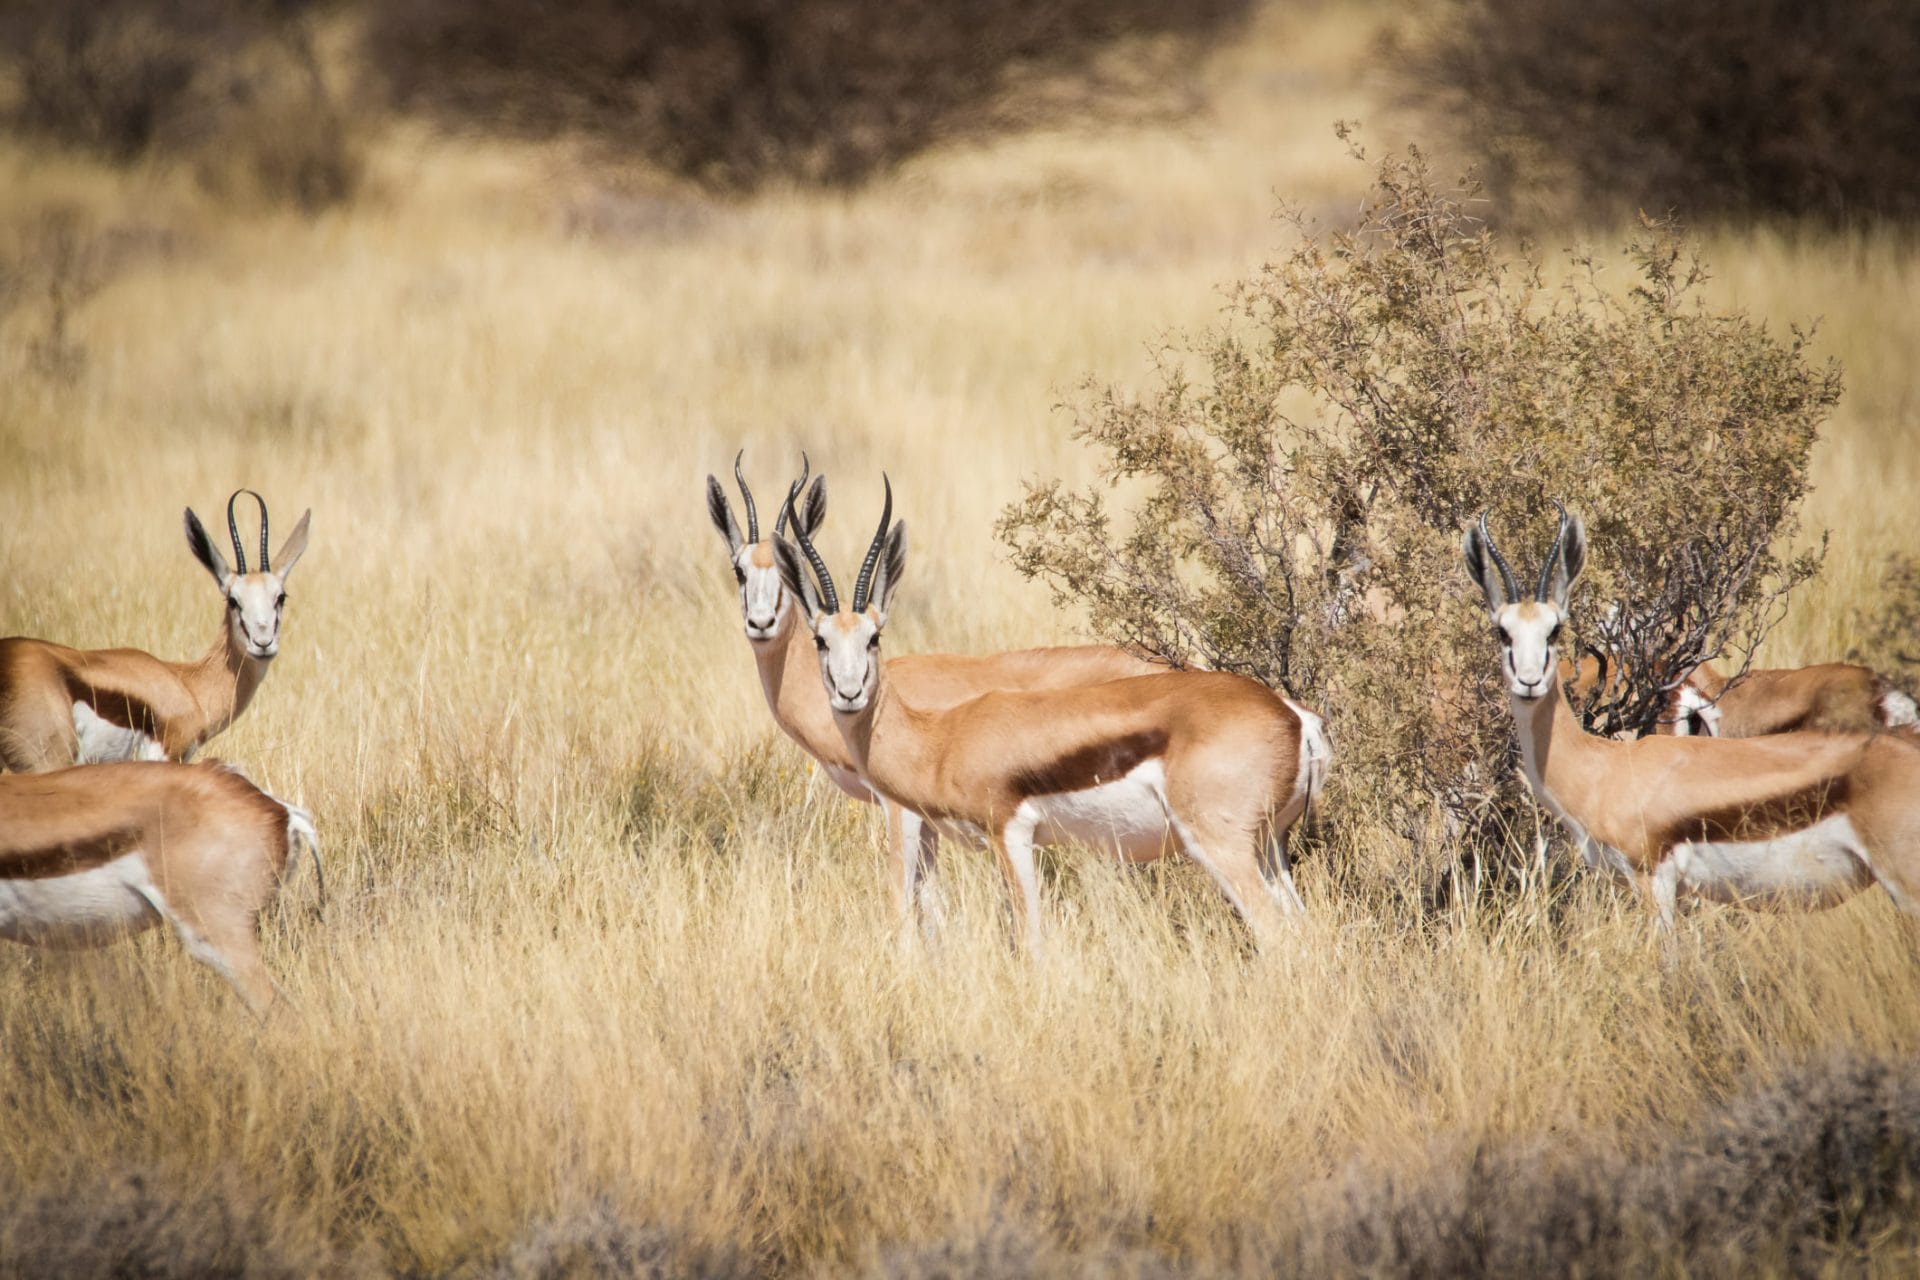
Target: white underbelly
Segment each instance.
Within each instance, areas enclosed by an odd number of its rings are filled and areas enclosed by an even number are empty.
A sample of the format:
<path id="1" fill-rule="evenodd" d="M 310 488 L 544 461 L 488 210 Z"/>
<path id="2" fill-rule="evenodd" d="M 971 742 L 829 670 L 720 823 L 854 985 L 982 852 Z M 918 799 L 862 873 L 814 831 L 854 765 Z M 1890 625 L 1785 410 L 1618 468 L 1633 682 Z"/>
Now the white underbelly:
<path id="1" fill-rule="evenodd" d="M 1119 779 L 1081 790 L 1033 797 L 1024 802 L 1035 820 L 1034 839 L 1039 844 L 1079 843 L 1111 851 L 1131 861 L 1152 861 L 1172 849 L 1163 767 L 1158 759 L 1144 762 Z"/>
<path id="2" fill-rule="evenodd" d="M 0 939 L 54 946 L 94 946 L 154 924 L 160 919 L 149 900 L 155 889 L 143 854 L 136 850 L 87 871 L 36 879 L 0 879 Z"/>
<path id="3" fill-rule="evenodd" d="M 73 720 L 78 742 L 77 764 L 108 763 L 130 761 L 163 761 L 167 759 L 165 751 L 155 739 L 140 731 L 116 725 L 98 715 L 88 703 L 76 700 L 73 704 Z"/>
<path id="4" fill-rule="evenodd" d="M 1857 834 L 1846 815 L 1834 815 L 1800 832 L 1768 840 L 1749 842 L 1690 842 L 1676 847 L 1671 853 L 1680 889 L 1713 901 L 1814 909 L 1838 903 L 1872 882 L 1872 873 Z"/>

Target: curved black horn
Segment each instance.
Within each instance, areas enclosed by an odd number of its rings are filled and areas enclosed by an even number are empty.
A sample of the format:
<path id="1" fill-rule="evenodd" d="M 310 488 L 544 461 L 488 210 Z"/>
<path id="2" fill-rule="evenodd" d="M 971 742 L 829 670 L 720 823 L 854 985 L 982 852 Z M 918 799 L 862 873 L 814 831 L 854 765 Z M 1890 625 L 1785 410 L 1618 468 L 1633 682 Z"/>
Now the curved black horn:
<path id="1" fill-rule="evenodd" d="M 751 543 L 759 542 L 757 514 L 753 497 L 742 473 L 741 462 L 744 452 L 743 448 L 736 456 L 734 471 L 736 481 L 742 496 L 748 523 L 747 541 Z"/>
<path id="2" fill-rule="evenodd" d="M 793 505 L 804 488 L 810 473 L 810 465 L 807 455 L 803 450 L 803 471 L 801 476 L 791 487 L 787 499 L 778 515 L 774 529 L 776 537 L 781 535 L 790 516 L 794 516 Z M 796 515 L 794 521 L 797 527 L 798 521 Z"/>
<path id="3" fill-rule="evenodd" d="M 852 608 L 855 613 L 863 612 L 868 605 L 873 576 L 890 524 L 892 503 L 890 481 L 883 471 L 883 483 L 885 487 L 885 500 L 878 527 L 857 578 L 853 598 Z"/>
<path id="4" fill-rule="evenodd" d="M 1570 524 L 1570 517 L 1564 505 L 1556 498 L 1553 503 L 1559 511 L 1559 522 L 1556 536 L 1543 563 L 1536 590 L 1535 600 L 1544 602 L 1549 599 L 1549 593 L 1557 564 L 1563 552 L 1565 540 Z"/>
<path id="5" fill-rule="evenodd" d="M 807 536 L 796 515 L 792 520 L 793 533 L 799 546 L 811 565 L 822 589 L 825 612 L 836 615 L 839 611 L 837 594 L 825 563 Z M 786 505 L 789 515 L 798 490 L 797 485 L 789 494 Z"/>
<path id="6" fill-rule="evenodd" d="M 230 495 L 227 507 L 227 513 L 230 537 L 236 560 L 235 574 L 244 576 L 248 571 L 242 543 L 238 533 L 234 505 L 240 494 L 253 492 L 246 489 L 237 489 Z"/>
<path id="7" fill-rule="evenodd" d="M 1519 599 L 1516 581 L 1510 567 L 1493 542 L 1488 526 L 1488 513 L 1483 511 L 1479 519 L 1478 526 L 1482 540 L 1501 575 L 1508 601 L 1513 602 Z"/>

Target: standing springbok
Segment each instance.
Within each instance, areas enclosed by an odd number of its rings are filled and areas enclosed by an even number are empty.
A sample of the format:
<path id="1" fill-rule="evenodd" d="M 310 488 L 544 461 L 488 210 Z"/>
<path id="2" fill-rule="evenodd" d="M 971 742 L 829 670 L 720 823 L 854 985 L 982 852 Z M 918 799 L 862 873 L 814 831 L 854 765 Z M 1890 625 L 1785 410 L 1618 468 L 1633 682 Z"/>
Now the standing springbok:
<path id="1" fill-rule="evenodd" d="M 1138 862 L 1160 858 L 1171 841 L 1207 871 L 1264 947 L 1284 930 L 1286 917 L 1304 910 L 1286 862 L 1284 836 L 1321 782 L 1329 756 L 1319 719 L 1245 676 L 1209 672 L 1165 672 L 1055 690 L 990 691 L 950 707 L 921 706 L 896 679 L 899 662 L 881 662 L 881 637 L 906 559 L 905 525 L 891 526 L 890 481 L 881 518 L 844 611 L 830 574 L 799 521 L 794 529 L 800 550 L 782 540 L 774 546 L 785 587 L 802 606 L 816 646 L 819 678 L 838 730 L 861 777 L 888 802 L 957 837 L 992 847 L 1030 950 L 1042 942 L 1034 844 L 1082 841 Z"/>
<path id="2" fill-rule="evenodd" d="M 1648 891 L 1662 931 L 1671 931 L 1680 894 L 1757 907 L 1833 905 L 1874 882 L 1884 887 L 1904 912 L 1920 910 L 1920 748 L 1894 735 L 1799 733 L 1738 740 L 1662 735 L 1620 742 L 1587 734 L 1561 692 L 1556 650 L 1567 614 L 1567 596 L 1585 561 L 1586 543 L 1582 524 L 1562 508 L 1559 530 L 1530 597 L 1522 596 L 1482 517 L 1464 536 L 1465 565 L 1484 596 L 1498 641 L 1527 780 L 1538 800 L 1566 826 L 1588 863 L 1635 882 Z"/>
<path id="3" fill-rule="evenodd" d="M 184 513 L 188 545 L 222 591 L 224 613 L 219 633 L 201 659 L 170 663 L 138 649 L 79 650 L 28 637 L 0 638 L 0 764 L 15 772 L 45 771 L 74 764 L 134 760 L 188 760 L 206 741 L 228 727 L 247 707 L 278 651 L 288 575 L 308 546 L 310 511 L 303 514 L 278 554 L 278 568 L 268 559 L 268 509 L 259 495 L 243 488 L 230 496 L 226 513 L 237 566 L 231 570 L 191 508 Z M 255 498 L 260 510 L 259 568 L 249 573 L 234 514 L 234 502 L 243 492 Z"/>
<path id="4" fill-rule="evenodd" d="M 815 649 L 781 576 L 776 553 L 790 520 L 796 533 L 811 538 L 824 520 L 827 496 L 824 476 L 816 477 L 803 505 L 795 510 L 811 470 L 803 456 L 803 474 L 789 488 L 769 538 L 761 539 L 756 505 L 737 454 L 734 470 L 747 522 L 744 537 L 720 481 L 710 475 L 706 485 L 710 519 L 727 543 L 729 560 L 737 584 L 745 629 L 766 700 L 776 723 L 848 795 L 861 801 L 876 801 L 836 725 L 820 680 Z M 888 660 L 889 678 L 913 705 L 936 709 L 952 706 L 990 690 L 1066 688 L 1152 673 L 1162 668 L 1115 646 L 1082 645 L 1019 650 L 980 656 L 936 654 L 908 655 Z M 910 931 L 937 858 L 938 832 L 898 806 L 886 806 L 890 860 L 890 891 L 905 931 Z"/>
<path id="5" fill-rule="evenodd" d="M 255 1014 L 264 1014 L 276 997 L 276 986 L 261 960 L 256 919 L 278 886 L 296 840 L 305 845 L 319 873 L 319 846 L 311 816 L 268 795 L 225 764 L 116 763 L 0 778 L 0 937 L 28 944 L 74 947 L 96 946 L 164 921 L 174 929 L 192 956 L 225 978 Z"/>

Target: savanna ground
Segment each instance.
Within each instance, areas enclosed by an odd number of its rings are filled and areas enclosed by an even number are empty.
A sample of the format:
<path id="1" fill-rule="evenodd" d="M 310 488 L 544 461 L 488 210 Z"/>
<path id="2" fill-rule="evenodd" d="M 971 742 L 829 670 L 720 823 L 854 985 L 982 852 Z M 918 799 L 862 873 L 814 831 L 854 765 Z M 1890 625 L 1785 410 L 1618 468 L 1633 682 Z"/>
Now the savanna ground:
<path id="1" fill-rule="evenodd" d="M 233 486 L 260 488 L 282 530 L 311 505 L 313 549 L 294 575 L 283 652 L 253 708 L 211 751 L 319 815 L 332 894 L 322 921 L 303 872 L 268 925 L 269 961 L 299 1013 L 254 1026 L 223 987 L 158 934 L 96 954 L 0 954 L 0 1257 L 10 1269 L 397 1273 L 594 1271 L 814 1274 L 1196 1273 L 1551 1265 L 1556 1241 L 1601 1240 L 1582 1265 L 1602 1271 L 1694 1229 L 1680 1271 L 1739 1261 L 1727 1215 L 1678 1228 L 1581 1180 L 1694 1179 L 1729 1206 L 1811 1194 L 1787 1149 L 1835 1115 L 1914 1107 L 1911 1077 L 1873 1075 L 1920 1046 L 1920 962 L 1880 894 L 1812 918 L 1697 912 L 1664 963 L 1640 906 L 1597 882 L 1437 917 L 1418 914 L 1421 874 L 1399 838 L 1346 814 L 1327 853 L 1361 867 L 1338 891 L 1311 861 L 1299 878 L 1314 915 L 1295 950 L 1257 958 L 1203 877 L 1188 866 L 1129 871 L 1071 852 L 1052 859 L 1045 964 L 1009 952 L 987 859 L 950 848 L 942 871 L 957 909 L 926 954 L 895 951 L 876 814 L 842 800 L 770 724 L 700 488 L 742 445 L 766 521 L 804 446 L 835 487 L 824 547 L 837 566 L 865 545 L 886 468 L 915 545 L 890 637 L 895 650 L 978 650 L 1074 639 L 1077 625 L 1006 567 L 991 525 L 1024 476 L 1087 474 L 1052 405 L 1080 379 L 1138 380 L 1161 333 L 1211 321 L 1225 284 L 1274 254 L 1278 197 L 1343 219 L 1366 183 L 1329 123 L 1365 117 L 1376 149 L 1401 129 L 1369 74 L 1373 18 L 1337 8 L 1271 15 L 1209 67 L 1210 113 L 1181 127 L 1047 134 L 934 155 L 851 197 L 788 193 L 718 204 L 610 178 L 556 150 L 388 133 L 360 202 L 316 219 L 219 206 L 165 171 L 124 173 L 9 142 L 0 154 L 0 221 L 18 261 L 52 263 L 66 226 L 103 273 L 57 332 L 44 283 L 0 327 L 0 631 L 188 656 L 214 634 L 218 600 L 178 532 L 183 504 L 210 518 Z M 1713 297 L 1784 325 L 1819 316 L 1817 352 L 1845 362 L 1848 392 L 1819 449 L 1808 524 L 1833 530 L 1827 568 L 1762 654 L 1781 665 L 1843 655 L 1888 551 L 1914 550 L 1920 251 L 1895 232 L 1708 231 Z M 1913 1267 L 1912 1235 L 1881 1232 L 1858 1254 L 1761 1253 L 1753 1268 Z M 1717 1127 L 1773 1115 L 1747 1168 Z"/>

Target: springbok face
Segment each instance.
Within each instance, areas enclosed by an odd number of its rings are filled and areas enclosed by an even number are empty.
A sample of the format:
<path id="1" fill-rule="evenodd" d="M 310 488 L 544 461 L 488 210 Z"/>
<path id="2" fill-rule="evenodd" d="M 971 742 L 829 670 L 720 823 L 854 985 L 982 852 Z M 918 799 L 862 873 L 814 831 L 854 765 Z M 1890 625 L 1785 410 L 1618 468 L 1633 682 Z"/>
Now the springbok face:
<path id="1" fill-rule="evenodd" d="M 755 501 L 740 471 L 742 452 L 736 456 L 735 473 L 749 524 L 744 538 L 720 482 L 710 474 L 706 480 L 709 518 L 726 541 L 732 570 L 739 590 L 742 614 L 747 636 L 752 643 L 775 639 L 788 599 L 776 557 L 794 501 L 806 483 L 810 467 L 803 452 L 803 475 L 792 485 L 776 521 L 772 537 L 760 539 Z M 796 530 L 803 524 L 809 534 L 816 531 L 826 512 L 825 476 L 816 477 L 802 513 L 794 518 Z"/>
<path id="2" fill-rule="evenodd" d="M 881 635 L 889 613 L 891 597 L 904 569 L 907 543 L 904 524 L 891 525 L 891 480 L 885 480 L 886 498 L 881 518 L 856 582 L 850 608 L 842 610 L 830 574 L 805 530 L 795 523 L 799 549 L 783 541 L 776 548 L 785 587 L 801 602 L 819 654 L 823 683 L 835 713 L 857 714 L 869 708 L 878 690 L 881 676 Z M 818 582 L 818 588 L 800 559 L 803 552 Z"/>
<path id="3" fill-rule="evenodd" d="M 1559 529 L 1531 599 L 1522 598 L 1509 566 L 1493 544 L 1484 514 L 1467 532 L 1462 546 L 1468 572 L 1481 587 L 1501 650 L 1503 671 L 1512 697 L 1525 701 L 1537 700 L 1551 689 L 1557 666 L 1557 648 L 1567 616 L 1567 594 L 1583 567 L 1586 547 L 1583 523 L 1562 508 Z"/>
<path id="4" fill-rule="evenodd" d="M 254 660 L 267 661 L 277 655 L 285 604 L 287 578 L 307 547 L 311 511 L 305 511 L 275 558 L 278 568 L 270 558 L 268 512 L 263 498 L 251 490 L 241 489 L 230 495 L 228 506 L 229 532 L 235 554 L 235 568 L 230 568 L 191 508 L 185 511 L 186 534 L 191 551 L 214 578 L 226 600 L 227 620 L 232 643 Z M 260 509 L 259 569 L 249 572 L 234 513 L 234 502 L 242 492 L 254 497 Z"/>

